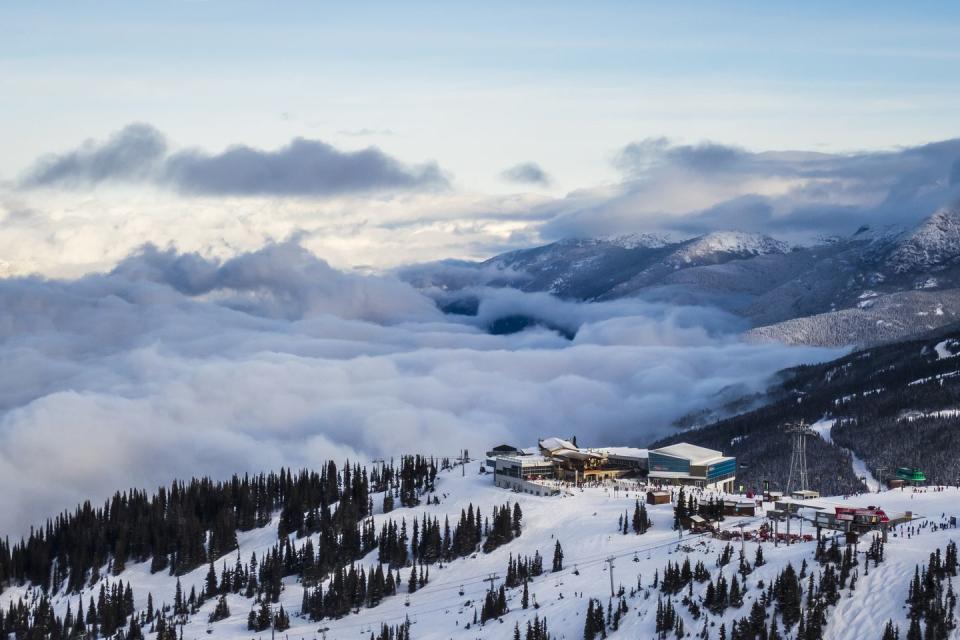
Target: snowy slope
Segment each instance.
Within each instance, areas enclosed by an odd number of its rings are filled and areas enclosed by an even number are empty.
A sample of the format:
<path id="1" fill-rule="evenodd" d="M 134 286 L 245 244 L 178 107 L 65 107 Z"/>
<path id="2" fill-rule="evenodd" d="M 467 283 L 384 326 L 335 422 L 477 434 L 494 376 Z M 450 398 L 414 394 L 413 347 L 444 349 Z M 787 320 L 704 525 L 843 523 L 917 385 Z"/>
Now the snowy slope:
<path id="1" fill-rule="evenodd" d="M 701 236 L 686 244 L 675 252 L 670 258 L 671 262 L 695 263 L 713 259 L 718 255 L 728 255 L 740 258 L 747 258 L 761 255 L 786 253 L 790 246 L 783 242 L 765 235 L 736 231 L 718 231 Z"/>
<path id="2" fill-rule="evenodd" d="M 886 261 L 895 272 L 903 273 L 925 269 L 949 263 L 960 257 L 960 208 L 956 206 L 940 209 L 929 217 L 902 239 Z"/>
<path id="3" fill-rule="evenodd" d="M 511 638 L 515 622 L 522 627 L 537 614 L 546 618 L 554 639 L 582 638 L 583 618 L 588 599 L 595 596 L 606 606 L 610 588 L 606 559 L 614 556 L 614 581 L 628 590 L 640 583 L 645 587 L 627 602 L 630 609 L 619 631 L 610 633 L 610 638 L 652 638 L 658 591 L 649 587 L 655 572 L 662 570 L 667 561 L 700 560 L 714 573 L 714 560 L 725 543 L 707 538 L 686 535 L 680 541 L 670 527 L 673 509 L 669 504 L 648 508 L 655 526 L 643 536 L 616 533 L 617 516 L 633 508 L 637 490 L 612 491 L 609 487 L 569 491 L 558 497 L 536 497 L 493 488 L 490 477 L 472 473 L 463 478 L 455 471 L 442 473 L 437 481 L 441 505 L 394 510 L 390 515 L 393 519 L 420 517 L 423 513 L 454 518 L 470 503 L 483 505 L 485 511 L 507 500 L 519 502 L 524 512 L 522 537 L 492 552 L 431 567 L 429 584 L 406 599 L 403 591 L 372 609 L 364 609 L 342 619 L 313 622 L 297 617 L 303 588 L 288 579 L 281 601 L 293 624 L 285 637 L 320 637 L 318 629 L 327 628 L 327 638 L 365 638 L 383 622 L 395 624 L 410 616 L 413 638 L 434 639 Z M 878 638 L 888 617 L 904 626 L 903 602 L 915 563 L 924 562 L 929 552 L 957 535 L 957 530 L 925 531 L 910 538 L 892 536 L 887 546 L 887 560 L 867 575 L 861 575 L 855 592 L 845 590 L 839 605 L 830 611 L 826 639 Z M 473 607 L 464 603 L 483 598 L 491 573 L 503 577 L 509 555 L 531 555 L 539 549 L 548 571 L 530 584 L 531 600 L 539 603 L 539 609 L 520 609 L 520 589 L 510 591 L 509 614 L 482 627 L 464 628 L 473 616 Z M 853 505 L 879 504 L 890 513 L 911 510 L 939 521 L 941 514 L 960 515 L 960 492 L 951 488 L 943 492 L 917 493 L 897 491 L 851 497 L 841 501 Z M 814 567 L 812 542 L 778 547 L 766 543 L 763 550 L 768 563 L 750 574 L 744 607 L 727 610 L 722 619 L 729 629 L 730 621 L 745 616 L 758 593 L 757 581 L 770 582 L 788 561 L 798 567 L 804 558 Z M 246 618 L 252 601 L 233 595 L 227 597 L 232 617 L 208 626 L 206 619 L 215 603 L 210 600 L 183 630 L 183 638 L 248 638 L 259 635 L 246 630 Z M 165 573 L 151 575 L 147 564 L 128 567 L 117 579 L 131 583 L 140 609 L 151 591 L 157 604 L 172 601 L 176 580 Z M 240 535 L 240 554 L 245 560 L 252 551 L 260 556 L 276 542 L 276 521 L 268 527 Z M 549 573 L 554 541 L 559 539 L 565 551 L 565 571 Z M 181 578 L 185 592 L 203 585 L 205 566 Z M 12 598 L 31 595 L 27 588 L 13 588 L 0 596 L 4 608 Z M 62 615 L 69 600 L 76 612 L 77 596 L 57 595 L 54 606 Z M 704 621 L 693 621 L 678 601 L 688 632 L 698 633 Z M 757 543 L 748 543 L 747 556 L 752 559 Z M 723 527 L 730 527 L 739 521 L 728 517 Z M 80 594 L 85 603 L 96 590 Z M 696 585 L 694 595 L 702 595 L 704 585 Z M 234 562 L 232 554 L 216 564 Z M 364 564 L 375 563 L 374 551 Z M 738 520 L 759 524 L 759 518 Z M 729 580 L 734 567 L 724 569 Z"/>
<path id="4" fill-rule="evenodd" d="M 549 292 L 561 297 L 582 300 L 608 300 L 632 296 L 676 304 L 713 305 L 738 314 L 760 330 L 755 336 L 797 344 L 828 345 L 873 344 L 918 334 L 954 321 L 949 312 L 956 308 L 960 281 L 960 205 L 938 210 L 912 228 L 891 227 L 863 228 L 848 237 L 829 238 L 814 246 L 796 247 L 762 234 L 720 230 L 687 240 L 672 241 L 662 236 L 641 233 L 618 237 L 561 240 L 549 245 L 509 252 L 480 263 L 421 265 L 399 275 L 424 290 L 441 282 L 446 292 L 480 283 Z"/>

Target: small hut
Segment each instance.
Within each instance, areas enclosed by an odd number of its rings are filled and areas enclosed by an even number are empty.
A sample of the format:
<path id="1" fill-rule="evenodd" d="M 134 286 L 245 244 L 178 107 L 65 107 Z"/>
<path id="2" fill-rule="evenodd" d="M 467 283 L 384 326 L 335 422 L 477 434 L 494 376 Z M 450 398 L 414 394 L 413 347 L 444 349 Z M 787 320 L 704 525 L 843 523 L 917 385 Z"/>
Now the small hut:
<path id="1" fill-rule="evenodd" d="M 650 490 L 647 493 L 646 502 L 651 505 L 665 504 L 669 504 L 671 500 L 671 492 Z"/>

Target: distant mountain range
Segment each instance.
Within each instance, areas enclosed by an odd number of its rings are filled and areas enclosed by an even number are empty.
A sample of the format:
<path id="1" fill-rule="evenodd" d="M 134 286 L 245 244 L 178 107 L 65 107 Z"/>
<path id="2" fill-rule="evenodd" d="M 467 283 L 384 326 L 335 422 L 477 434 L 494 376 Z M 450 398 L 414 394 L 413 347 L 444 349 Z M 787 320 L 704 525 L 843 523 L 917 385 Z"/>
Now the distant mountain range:
<path id="1" fill-rule="evenodd" d="M 442 262 L 413 266 L 400 272 L 401 277 L 438 298 L 449 311 L 469 312 L 468 287 L 482 285 L 551 293 L 566 300 L 601 301 L 641 295 L 646 300 L 717 306 L 744 318 L 752 327 L 747 339 L 829 346 L 852 344 L 864 345 L 901 339 L 940 327 L 960 319 L 960 206 L 941 209 L 913 228 L 862 228 L 851 236 L 827 238 L 811 246 L 792 246 L 766 235 L 724 230 L 677 242 L 655 234 L 636 234 L 616 237 L 565 240 L 538 247 L 508 252 L 482 262 Z"/>

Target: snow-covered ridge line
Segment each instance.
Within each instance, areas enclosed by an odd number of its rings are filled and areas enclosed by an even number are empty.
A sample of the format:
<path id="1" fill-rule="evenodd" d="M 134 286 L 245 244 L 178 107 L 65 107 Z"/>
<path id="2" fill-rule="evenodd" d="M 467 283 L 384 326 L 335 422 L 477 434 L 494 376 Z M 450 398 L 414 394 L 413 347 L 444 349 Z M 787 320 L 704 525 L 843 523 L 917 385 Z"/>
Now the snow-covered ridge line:
<path id="1" fill-rule="evenodd" d="M 694 262 L 707 256 L 717 254 L 733 254 L 745 257 L 788 252 L 791 248 L 787 243 L 762 234 L 734 231 L 717 231 L 696 238 L 676 251 L 671 257 L 671 261 L 679 260 L 688 263 Z"/>

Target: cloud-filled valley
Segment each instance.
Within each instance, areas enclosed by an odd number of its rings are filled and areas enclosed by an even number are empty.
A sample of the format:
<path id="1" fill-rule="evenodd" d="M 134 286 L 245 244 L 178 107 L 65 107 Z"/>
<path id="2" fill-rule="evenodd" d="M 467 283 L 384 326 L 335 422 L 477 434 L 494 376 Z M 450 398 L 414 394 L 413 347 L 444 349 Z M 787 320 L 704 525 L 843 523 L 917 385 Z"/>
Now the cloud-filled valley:
<path id="1" fill-rule="evenodd" d="M 956 140 L 891 150 L 838 153 L 756 151 L 715 143 L 686 144 L 656 137 L 627 143 L 610 155 L 616 181 L 568 190 L 527 154 L 498 175 L 514 193 L 472 193 L 437 163 L 411 164 L 377 147 L 347 150 L 310 136 L 269 148 L 238 142 L 218 151 L 174 145 L 153 125 L 129 125 L 112 135 L 37 159 L 18 180 L 0 185 L 0 358 L 0 480 L 9 488 L 0 499 L 0 529 L 18 531 L 52 512 L 129 485 L 149 487 L 202 472 L 219 476 L 333 458 L 369 459 L 414 449 L 445 456 L 503 441 L 530 444 L 539 436 L 576 434 L 587 444 L 643 444 L 670 431 L 674 420 L 688 413 L 761 389 L 783 367 L 832 357 L 838 351 L 742 342 L 747 320 L 704 305 L 723 293 L 711 289 L 679 306 L 640 294 L 578 303 L 523 285 L 532 272 L 471 261 L 553 240 L 663 231 L 675 240 L 718 230 L 751 229 L 803 244 L 821 235 L 851 234 L 862 224 L 913 223 L 960 195 L 960 143 Z M 799 265 L 805 255 L 769 238 L 779 254 L 757 264 Z M 614 276 L 630 266 L 616 261 L 639 250 L 619 245 L 611 255 Z M 697 270 L 707 283 L 743 264 Z M 443 313 L 465 300 L 471 314 Z M 655 267 L 681 278 L 680 263 Z M 539 276 L 551 284 L 560 276 L 548 268 Z"/>
<path id="2" fill-rule="evenodd" d="M 642 444 L 671 430 L 671 420 L 719 399 L 763 388 L 772 373 L 786 366 L 829 357 L 836 351 L 741 343 L 737 338 L 738 322 L 718 310 L 648 303 L 638 299 L 589 304 L 565 302 L 546 295 L 477 288 L 478 316 L 443 315 L 430 298 L 397 279 L 340 272 L 291 241 L 221 261 L 145 246 L 109 271 L 68 281 L 33 277 L 0 279 L 0 434 L 1 530 L 15 532 L 85 498 L 101 499 L 119 487 L 155 485 L 200 472 L 220 476 L 287 465 L 309 465 L 326 458 L 367 460 L 411 450 L 451 456 L 464 446 L 476 454 L 497 441 L 531 444 L 537 436 L 575 433 L 587 444 Z M 542 327 L 500 337 L 484 329 L 493 317 L 526 312 L 577 332 L 572 341 Z"/>

